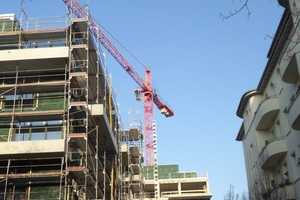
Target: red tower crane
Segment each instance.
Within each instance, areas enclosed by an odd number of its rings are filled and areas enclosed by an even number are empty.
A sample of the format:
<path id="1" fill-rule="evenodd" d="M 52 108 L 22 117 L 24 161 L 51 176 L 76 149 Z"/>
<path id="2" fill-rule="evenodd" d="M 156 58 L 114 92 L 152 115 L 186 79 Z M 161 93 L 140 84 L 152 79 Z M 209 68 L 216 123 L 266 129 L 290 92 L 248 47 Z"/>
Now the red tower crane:
<path id="1" fill-rule="evenodd" d="M 112 56 L 121 66 L 132 78 L 136 82 L 140 88 L 139 92 L 143 93 L 144 97 L 144 119 L 145 133 L 146 155 L 146 165 L 150 166 L 154 164 L 153 149 L 153 131 L 154 111 L 154 103 L 163 115 L 164 114 L 166 117 L 170 117 L 174 115 L 174 113 L 172 109 L 160 99 L 158 95 L 153 91 L 152 86 L 152 79 L 150 70 L 146 67 L 146 77 L 144 81 L 139 75 L 123 56 L 116 48 L 108 39 L 99 28 L 100 24 L 95 20 L 93 18 L 76 0 L 63 0 L 69 9 L 79 18 L 88 18 L 89 22 L 90 31 L 94 36 L 105 48 Z"/>

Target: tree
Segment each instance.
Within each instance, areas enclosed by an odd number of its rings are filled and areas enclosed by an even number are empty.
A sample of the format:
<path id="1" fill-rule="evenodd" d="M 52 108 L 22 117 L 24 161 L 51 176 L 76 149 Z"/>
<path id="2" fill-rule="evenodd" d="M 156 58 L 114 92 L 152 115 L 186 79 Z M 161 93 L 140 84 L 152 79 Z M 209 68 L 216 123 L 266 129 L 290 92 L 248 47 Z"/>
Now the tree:
<path id="1" fill-rule="evenodd" d="M 287 179 L 277 183 L 273 180 L 272 176 L 272 172 L 265 171 L 260 173 L 260 176 L 257 176 L 257 179 L 255 179 L 255 183 L 248 194 L 244 192 L 240 195 L 239 194 L 235 194 L 233 185 L 230 185 L 228 192 L 224 196 L 224 200 L 281 200 L 290 199 L 289 192 L 288 188 L 286 187 L 291 184 L 290 183 Z"/>
<path id="2" fill-rule="evenodd" d="M 282 200 L 287 199 L 288 195 L 288 189 L 287 187 L 290 183 L 288 179 L 280 180 L 282 181 L 276 180 L 273 176 L 272 171 L 265 170 L 261 170 L 258 175 L 254 181 L 254 184 L 250 190 L 249 195 L 249 199 L 252 200 Z"/>
<path id="3" fill-rule="evenodd" d="M 247 194 L 244 192 L 243 191 L 241 198 L 239 199 L 244 200 L 249 200 L 249 196 L 248 198 L 249 194 Z"/>
<path id="4" fill-rule="evenodd" d="M 232 185 L 231 184 L 229 190 L 225 196 L 224 194 L 224 200 L 239 200 L 240 199 L 238 194 L 235 194 L 234 191 L 234 186 Z M 243 198 L 242 200 L 244 200 Z"/>

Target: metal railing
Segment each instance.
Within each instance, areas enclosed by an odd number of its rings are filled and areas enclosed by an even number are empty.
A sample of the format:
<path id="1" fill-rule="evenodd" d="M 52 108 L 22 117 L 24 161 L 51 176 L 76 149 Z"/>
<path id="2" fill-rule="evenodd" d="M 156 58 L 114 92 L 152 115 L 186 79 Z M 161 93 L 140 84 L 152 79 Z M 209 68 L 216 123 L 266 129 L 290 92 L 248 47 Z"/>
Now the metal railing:
<path id="1" fill-rule="evenodd" d="M 21 19 L 19 23 L 22 30 L 38 30 L 53 29 L 62 28 L 67 26 L 67 21 L 65 16 L 51 16 L 53 17 L 49 17 L 31 18 Z"/>
<path id="2" fill-rule="evenodd" d="M 15 141 L 27 141 L 46 140 L 50 140 L 63 139 L 64 135 L 64 127 L 62 126 L 53 126 L 49 127 L 28 127 L 8 128 L 0 128 L 0 134 L 1 132 L 0 138 L 0 142 Z"/>

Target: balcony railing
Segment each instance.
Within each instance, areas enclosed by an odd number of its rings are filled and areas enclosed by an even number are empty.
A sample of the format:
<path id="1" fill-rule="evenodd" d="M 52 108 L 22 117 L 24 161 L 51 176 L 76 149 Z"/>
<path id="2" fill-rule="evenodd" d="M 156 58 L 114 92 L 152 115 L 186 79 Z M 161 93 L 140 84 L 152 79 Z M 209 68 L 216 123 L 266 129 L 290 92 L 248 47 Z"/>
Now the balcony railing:
<path id="1" fill-rule="evenodd" d="M 276 96 L 273 96 L 263 100 L 260 104 L 257 110 L 254 121 L 256 122 L 256 129 L 265 129 L 271 126 L 272 122 L 272 121 L 277 114 L 279 110 L 279 106 L 278 99 Z"/>
<path id="2" fill-rule="evenodd" d="M 284 136 L 283 136 L 272 139 L 268 140 L 267 140 L 265 144 L 266 144 L 259 155 L 259 159 L 262 168 L 269 168 L 274 166 L 277 162 L 274 161 L 281 159 L 280 158 L 287 152 L 287 148 L 285 138 Z"/>
<path id="3" fill-rule="evenodd" d="M 45 140 L 50 140 L 63 139 L 64 135 L 64 127 L 62 126 L 52 126 L 50 127 L 28 127 L 8 128 L 0 128 L 0 142 L 15 141 L 26 141 Z"/>

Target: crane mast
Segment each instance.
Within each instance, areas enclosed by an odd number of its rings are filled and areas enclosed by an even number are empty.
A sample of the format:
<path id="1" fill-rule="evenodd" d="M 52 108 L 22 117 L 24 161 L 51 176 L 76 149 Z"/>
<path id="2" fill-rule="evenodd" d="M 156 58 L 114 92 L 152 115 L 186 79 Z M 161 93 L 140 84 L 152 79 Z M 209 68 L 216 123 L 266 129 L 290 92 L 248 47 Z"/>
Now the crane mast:
<path id="1" fill-rule="evenodd" d="M 154 145 L 153 138 L 153 123 L 154 119 L 153 92 L 151 91 L 147 91 L 145 92 L 144 93 L 144 117 L 145 135 L 146 155 L 146 165 L 149 166 L 153 166 L 154 164 L 154 158 L 153 143 Z M 146 70 L 146 78 L 145 83 L 146 81 L 147 86 L 151 87 L 152 79 L 151 75 L 150 70 Z"/>
<path id="2" fill-rule="evenodd" d="M 110 41 L 103 33 L 99 28 L 100 24 L 95 21 L 91 15 L 75 0 L 62 0 L 72 12 L 79 18 L 87 18 L 89 22 L 89 30 L 93 35 L 104 47 L 121 66 L 131 77 L 137 84 L 140 88 L 140 92 L 144 93 L 144 114 L 145 132 L 146 154 L 146 165 L 151 166 L 154 164 L 153 139 L 153 133 L 154 111 L 154 103 L 163 115 L 164 114 L 166 117 L 170 117 L 174 115 L 174 113 L 172 109 L 160 99 L 158 95 L 153 91 L 152 86 L 152 81 L 150 69 L 146 68 L 146 77 L 144 81 L 139 75 L 123 56 Z"/>

